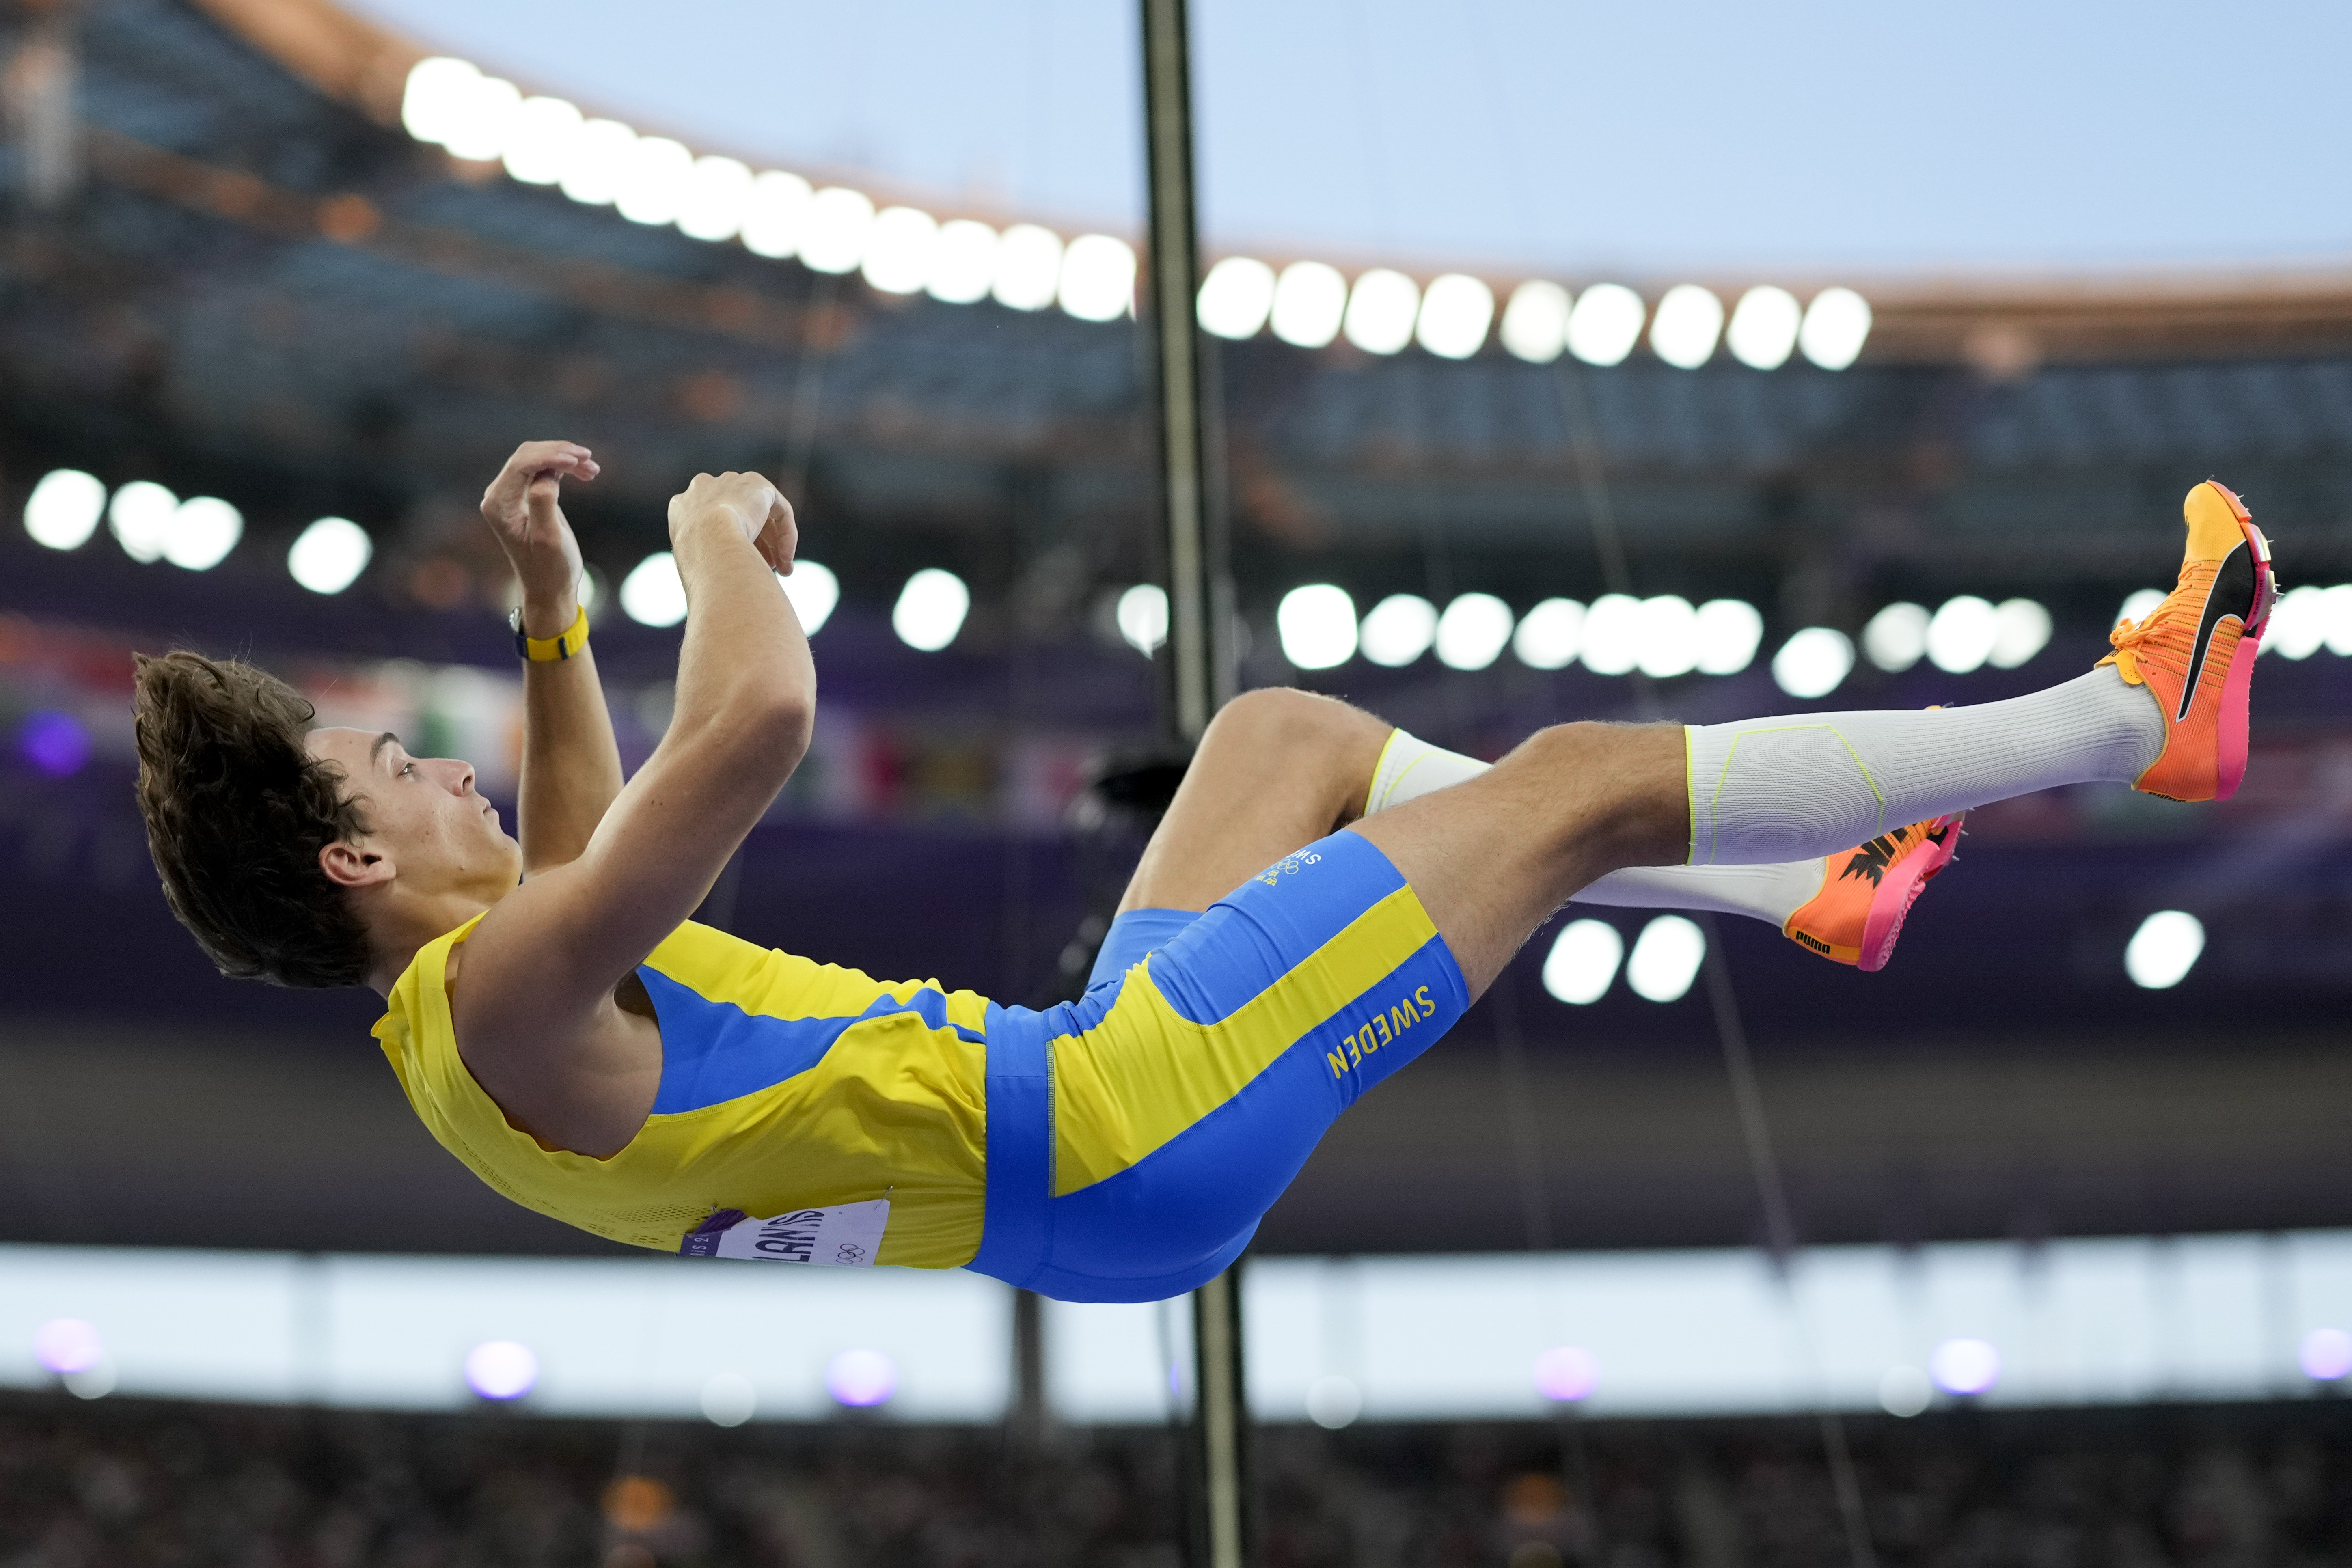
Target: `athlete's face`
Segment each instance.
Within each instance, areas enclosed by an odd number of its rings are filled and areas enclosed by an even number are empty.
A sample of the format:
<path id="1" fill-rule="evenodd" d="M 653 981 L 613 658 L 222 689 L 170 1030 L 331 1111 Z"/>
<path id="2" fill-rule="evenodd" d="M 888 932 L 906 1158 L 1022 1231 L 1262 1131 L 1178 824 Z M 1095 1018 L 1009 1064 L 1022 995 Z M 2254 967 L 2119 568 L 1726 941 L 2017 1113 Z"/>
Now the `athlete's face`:
<path id="1" fill-rule="evenodd" d="M 518 882 L 520 868 L 520 847 L 502 828 L 496 809 L 476 790 L 474 769 L 462 760 L 414 758 L 394 735 L 345 728 L 322 728 L 310 731 L 306 743 L 312 755 L 339 765 L 346 778 L 345 793 L 357 800 L 369 831 L 359 848 L 388 864 L 391 874 L 412 890 L 427 893 L 467 892 L 492 901 Z"/>

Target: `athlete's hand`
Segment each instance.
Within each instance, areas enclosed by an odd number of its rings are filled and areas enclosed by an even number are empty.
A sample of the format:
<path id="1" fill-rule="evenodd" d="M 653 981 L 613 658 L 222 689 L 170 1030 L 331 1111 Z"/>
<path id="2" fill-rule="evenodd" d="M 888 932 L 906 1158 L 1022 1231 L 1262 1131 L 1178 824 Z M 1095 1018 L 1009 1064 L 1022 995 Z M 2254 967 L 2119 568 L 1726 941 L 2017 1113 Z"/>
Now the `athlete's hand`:
<path id="1" fill-rule="evenodd" d="M 583 570 L 581 550 L 560 506 L 560 487 L 566 477 L 587 482 L 601 471 L 588 448 L 568 441 L 529 441 L 519 447 L 484 492 L 480 510 L 521 583 L 526 629 L 534 635 L 552 637 L 566 629 L 576 608 L 576 594 Z"/>
<path id="2" fill-rule="evenodd" d="M 675 544 L 684 532 L 698 527 L 725 527 L 739 532 L 778 574 L 790 574 L 798 541 L 793 510 L 771 481 L 757 473 L 730 472 L 719 475 L 698 474 L 686 490 L 673 497 L 668 507 L 669 531 Z"/>

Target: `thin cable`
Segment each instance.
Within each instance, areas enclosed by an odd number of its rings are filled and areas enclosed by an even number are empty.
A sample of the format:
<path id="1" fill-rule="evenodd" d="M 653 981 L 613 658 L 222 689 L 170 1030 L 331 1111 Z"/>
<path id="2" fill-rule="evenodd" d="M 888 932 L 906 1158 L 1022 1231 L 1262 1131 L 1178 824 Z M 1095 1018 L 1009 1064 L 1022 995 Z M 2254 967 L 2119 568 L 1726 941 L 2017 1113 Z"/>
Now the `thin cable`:
<path id="1" fill-rule="evenodd" d="M 1710 1005 L 1751 1173 L 1764 1214 L 1775 1275 L 1798 1337 L 1853 1568 L 1877 1568 L 1861 1489 L 1842 1419 L 1821 1395 L 1821 1378 L 1801 1301 L 1795 1289 L 1792 1267 L 1798 1244 L 1793 1215 L 1717 921 L 1710 912 L 1698 918 L 1706 941 L 1705 968 Z M 1612 499 L 1588 390 L 1581 372 L 1562 354 L 1552 377 L 1602 580 L 1611 592 L 1633 596 L 1633 578 Z M 1511 100 L 1502 89 L 1488 47 L 1490 26 L 1468 30 L 1485 85 L 1484 97 L 1502 123 L 1502 163 L 1517 187 L 1522 222 L 1538 210 L 1524 167 Z M 1639 668 L 1632 672 L 1636 710 L 1651 720 L 1664 716 L 1655 684 Z"/>

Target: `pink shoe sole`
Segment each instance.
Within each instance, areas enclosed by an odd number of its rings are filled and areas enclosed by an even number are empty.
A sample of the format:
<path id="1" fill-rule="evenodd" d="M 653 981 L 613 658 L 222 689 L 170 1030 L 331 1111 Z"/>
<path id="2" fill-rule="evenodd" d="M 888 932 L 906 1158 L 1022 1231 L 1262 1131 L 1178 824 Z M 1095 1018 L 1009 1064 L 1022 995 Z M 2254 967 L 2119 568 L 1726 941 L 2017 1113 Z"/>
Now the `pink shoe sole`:
<path id="1" fill-rule="evenodd" d="M 1874 896 L 1865 921 L 1857 968 L 1870 973 L 1883 969 L 1891 957 L 1906 917 L 1928 881 L 1955 858 L 1961 834 L 1965 811 L 1938 819 L 1938 825 L 1947 830 L 1940 843 L 1931 838 L 1927 846 L 1900 862 L 1884 880 Z"/>

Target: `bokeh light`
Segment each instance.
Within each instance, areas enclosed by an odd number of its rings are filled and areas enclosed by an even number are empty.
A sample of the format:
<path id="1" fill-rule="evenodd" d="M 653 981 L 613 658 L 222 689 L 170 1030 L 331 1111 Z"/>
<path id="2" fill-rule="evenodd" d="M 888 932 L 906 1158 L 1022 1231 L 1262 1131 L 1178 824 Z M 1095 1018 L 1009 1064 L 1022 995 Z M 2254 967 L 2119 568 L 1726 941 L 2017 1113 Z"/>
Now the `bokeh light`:
<path id="1" fill-rule="evenodd" d="M 1125 589 L 1115 603 L 1114 618 L 1122 639 L 1148 658 L 1165 643 L 1170 626 L 1169 599 L 1165 589 L 1158 584 L 1137 584 Z"/>
<path id="2" fill-rule="evenodd" d="M 722 1372 L 707 1379 L 699 1391 L 698 1402 L 705 1417 L 714 1425 L 723 1427 L 738 1426 L 751 1419 L 758 1408 L 757 1391 L 749 1379 L 737 1373 Z"/>
<path id="3" fill-rule="evenodd" d="M 1756 370 L 1769 371 L 1782 366 L 1794 351 L 1801 320 L 1802 310 L 1792 294 L 1776 286 L 1765 285 L 1748 289 L 1739 300 L 1725 334 L 1725 345 L 1739 363 Z"/>
<path id="4" fill-rule="evenodd" d="M 1285 268 L 1275 287 L 1270 323 L 1276 337 L 1300 348 L 1318 349 L 1327 346 L 1338 336 L 1349 300 L 1346 279 L 1336 268 L 1321 262 L 1301 261 Z"/>
<path id="5" fill-rule="evenodd" d="M 1820 699 L 1834 691 L 1851 671 L 1853 662 L 1853 643 L 1844 634 L 1832 627 L 1806 627 L 1792 635 L 1775 655 L 1770 668 L 1776 683 L 1789 696 L 1806 700 Z"/>
<path id="6" fill-rule="evenodd" d="M 1537 1357 L 1532 1373 L 1535 1388 L 1543 1398 L 1555 1403 L 1579 1403 L 1591 1396 L 1598 1387 L 1600 1368 L 1597 1357 L 1590 1351 L 1577 1346 L 1560 1346 L 1546 1350 Z"/>
<path id="7" fill-rule="evenodd" d="M 106 486 L 92 475 L 77 469 L 62 468 L 48 472 L 36 484 L 26 503 L 23 519 L 27 536 L 48 549 L 62 551 L 76 549 L 92 535 L 106 510 Z"/>
<path id="8" fill-rule="evenodd" d="M 826 1364 L 825 1384 L 830 1395 L 841 1405 L 855 1408 L 871 1408 L 884 1404 L 897 1392 L 898 1370 L 890 1356 L 871 1349 L 853 1349 L 837 1352 Z"/>
<path id="9" fill-rule="evenodd" d="M 1979 1338 L 1956 1337 L 1944 1340 L 1936 1346 L 1929 1356 L 1927 1370 L 1935 1384 L 1948 1393 L 1963 1397 L 1978 1396 L 1990 1390 L 1999 1381 L 2002 1367 L 2001 1357 L 1994 1345 Z"/>
<path id="10" fill-rule="evenodd" d="M 1872 325 L 1872 310 L 1861 295 L 1847 288 L 1831 288 L 1817 295 L 1806 310 L 1797 342 L 1806 359 L 1826 370 L 1843 370 L 1857 359 L 1867 340 Z"/>
<path id="11" fill-rule="evenodd" d="M 1660 300 L 1652 321 L 1650 338 L 1653 350 L 1666 363 L 1684 369 L 1696 369 L 1713 356 L 1724 322 L 1724 310 L 1720 298 L 1700 285 L 1684 284 L 1671 288 Z"/>
<path id="12" fill-rule="evenodd" d="M 347 518 L 330 516 L 317 519 L 304 529 L 288 551 L 288 571 L 298 584 L 313 593 L 329 596 L 341 592 L 355 580 L 373 556 L 373 541 L 365 530 Z"/>
<path id="13" fill-rule="evenodd" d="M 1863 651 L 1875 668 L 1890 673 L 1899 673 L 1913 668 L 1925 654 L 1931 615 L 1923 605 L 1906 601 L 1898 601 L 1884 606 L 1864 626 L 1862 636 Z"/>
<path id="14" fill-rule="evenodd" d="M 1064 252 L 1056 297 L 1061 309 L 1075 319 L 1106 322 L 1130 312 L 1133 302 L 1138 261 L 1131 247 L 1117 237 L 1100 234 L 1084 234 L 1071 240 Z"/>
<path id="15" fill-rule="evenodd" d="M 890 616 L 893 629 L 906 646 L 926 652 L 939 652 L 951 644 L 959 634 L 971 606 L 971 591 L 961 577 L 942 568 L 924 568 L 911 574 L 903 586 Z"/>
<path id="16" fill-rule="evenodd" d="M 92 1323 L 79 1318 L 59 1318 L 45 1321 L 36 1329 L 33 1339 L 34 1358 L 47 1372 L 62 1376 L 89 1372 L 105 1362 L 106 1352 L 101 1333 Z"/>
<path id="17" fill-rule="evenodd" d="M 1265 263 L 1251 258 L 1234 257 L 1220 260 L 1203 279 L 1197 297 L 1196 312 L 1201 328 L 1217 336 L 1234 340 L 1247 339 L 1264 327 L 1273 308 L 1276 288 L 1276 273 Z"/>
<path id="18" fill-rule="evenodd" d="M 1631 289 L 1617 283 L 1599 283 L 1588 288 L 1576 299 L 1569 320 L 1565 344 L 1570 353 L 1584 363 L 1604 367 L 1621 364 L 1639 341 L 1647 310 L 1640 296 Z"/>
<path id="19" fill-rule="evenodd" d="M 1360 630 L 1360 649 L 1371 663 L 1390 668 L 1400 668 L 1412 663 L 1425 653 L 1435 640 L 1439 617 L 1437 608 L 1428 600 L 1415 594 L 1395 594 L 1383 598 L 1363 617 Z"/>
<path id="20" fill-rule="evenodd" d="M 541 1370 L 537 1356 L 528 1346 L 511 1340 L 492 1340 L 477 1344 L 465 1357 L 463 1370 L 466 1384 L 478 1395 L 488 1400 L 505 1402 L 521 1399 L 536 1388 Z"/>
<path id="21" fill-rule="evenodd" d="M 1548 670 L 1561 669 L 1575 661 L 1582 648 L 1587 610 L 1582 602 L 1556 596 L 1538 603 L 1521 618 L 1513 638 L 1514 656 L 1529 668 Z"/>
<path id="22" fill-rule="evenodd" d="M 1696 923 L 1680 915 L 1663 915 L 1651 920 L 1637 939 L 1624 966 L 1628 986 L 1644 999 L 1662 1004 L 1675 1002 L 1686 994 L 1700 970 L 1706 952 L 1705 934 Z"/>
<path id="23" fill-rule="evenodd" d="M 839 604 L 840 589 L 836 574 L 818 562 L 803 558 L 794 560 L 793 574 L 778 577 L 806 637 L 814 637 L 824 626 Z"/>
<path id="24" fill-rule="evenodd" d="M 1480 592 L 1458 595 L 1447 605 L 1435 627 L 1434 646 L 1439 660 L 1449 668 L 1465 671 L 1482 670 L 1491 665 L 1512 637 L 1516 619 L 1507 604 L 1496 596 Z"/>
<path id="25" fill-rule="evenodd" d="M 1615 927 L 1601 920 L 1580 919 L 1568 922 L 1555 937 L 1539 973 L 1546 992 L 1559 1001 L 1576 1005 L 1591 1005 L 1605 995 L 1616 974 L 1623 956 L 1623 940 Z"/>
<path id="26" fill-rule="evenodd" d="M 1331 584 L 1300 585 L 1286 595 L 1277 605 L 1276 630 L 1284 656 L 1295 668 L 1307 670 L 1331 668 L 1345 663 L 1357 652 L 1359 631 L 1353 602 L 1345 590 Z"/>
<path id="27" fill-rule="evenodd" d="M 2183 981 L 2202 954 L 2206 939 L 2203 925 L 2194 915 L 2179 910 L 2154 912 L 2145 919 L 2126 945 L 2124 962 L 2126 974 L 2136 985 L 2148 989 L 2168 989 Z"/>
<path id="28" fill-rule="evenodd" d="M 617 595 L 624 613 L 632 620 L 647 626 L 665 627 L 678 625 L 688 612 L 687 595 L 672 552 L 665 551 L 647 555 L 625 576 Z"/>
<path id="29" fill-rule="evenodd" d="M 17 747 L 20 754 L 38 771 L 51 777 L 68 777 L 79 772 L 90 755 L 90 738 L 87 728 L 71 714 L 51 710 L 37 710 L 27 715 L 17 729 Z"/>
<path id="30" fill-rule="evenodd" d="M 1307 1413 L 1315 1425 L 1329 1430 L 1337 1430 L 1353 1424 L 1361 1414 L 1363 1403 L 1360 1390 L 1353 1381 L 1344 1376 L 1326 1375 L 1309 1384 L 1305 1398 Z"/>
<path id="31" fill-rule="evenodd" d="M 2298 1364 L 2307 1377 L 2319 1382 L 2336 1382 L 2352 1374 L 2352 1334 L 2337 1328 L 2325 1327 L 2310 1331 L 2304 1337 L 2298 1348 Z"/>
<path id="32" fill-rule="evenodd" d="M 1352 287 L 1341 327 L 1349 342 L 1361 350 L 1379 354 L 1393 354 L 1412 341 L 1420 305 L 1419 289 L 1411 279 L 1394 269 L 1376 268 L 1359 275 Z"/>
<path id="33" fill-rule="evenodd" d="M 1480 279 L 1465 274 L 1452 273 L 1434 278 L 1423 296 L 1414 333 L 1421 346 L 1432 353 L 1448 359 L 1466 359 L 1475 354 L 1484 344 L 1495 310 L 1493 291 Z"/>
<path id="34" fill-rule="evenodd" d="M 1522 283 L 1514 291 L 1506 309 L 1498 335 L 1505 350 L 1522 361 L 1538 364 L 1553 363 L 1565 350 L 1572 298 L 1561 285 L 1538 279 Z"/>

